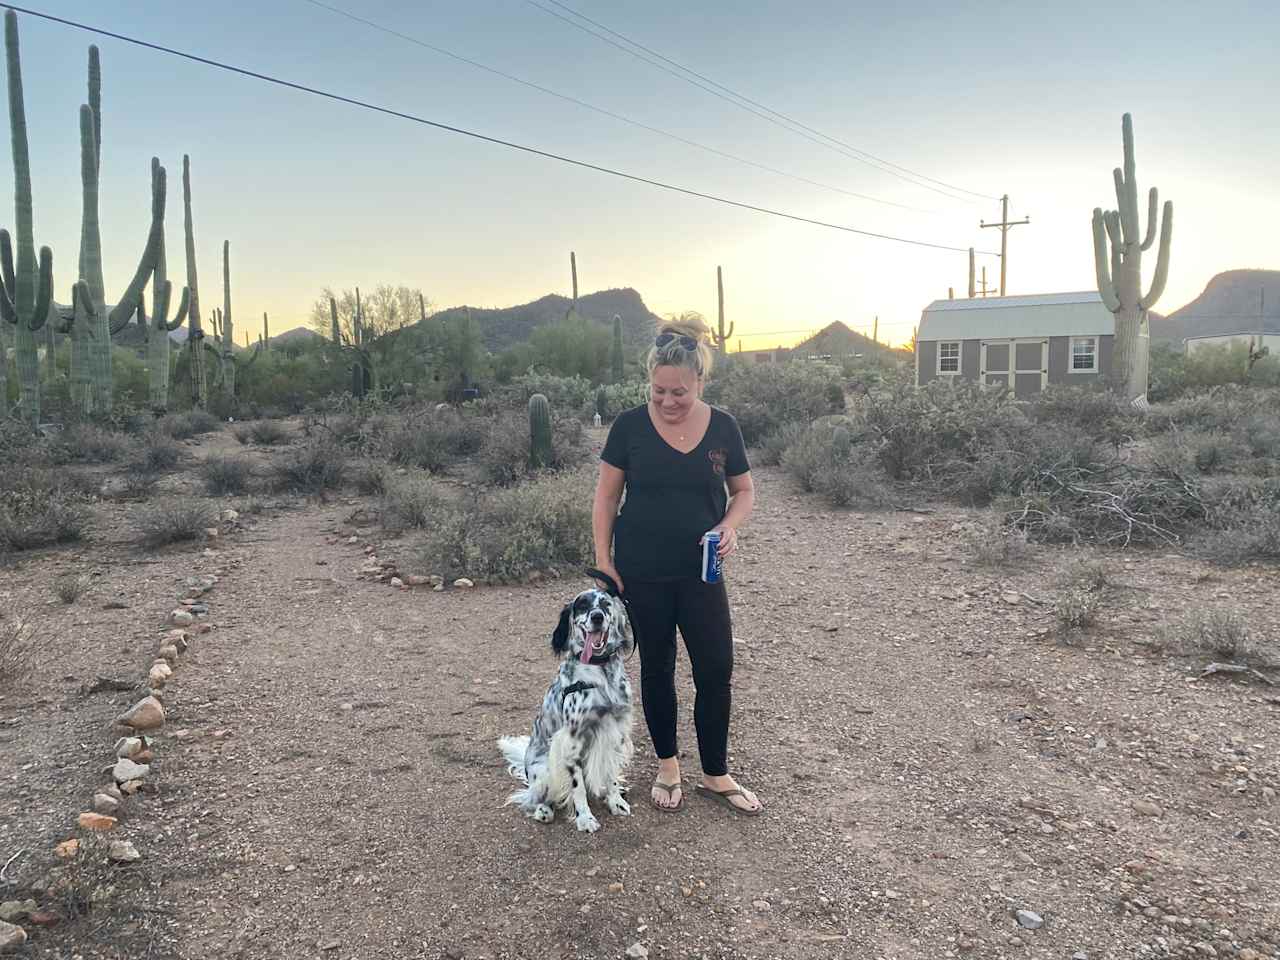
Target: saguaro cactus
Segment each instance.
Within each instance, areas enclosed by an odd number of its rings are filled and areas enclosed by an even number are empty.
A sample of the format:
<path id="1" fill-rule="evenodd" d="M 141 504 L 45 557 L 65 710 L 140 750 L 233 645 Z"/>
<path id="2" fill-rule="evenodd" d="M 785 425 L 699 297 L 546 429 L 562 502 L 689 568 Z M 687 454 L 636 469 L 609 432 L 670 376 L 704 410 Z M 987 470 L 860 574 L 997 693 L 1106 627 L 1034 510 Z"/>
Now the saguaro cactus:
<path id="1" fill-rule="evenodd" d="M 611 362 L 611 373 L 613 382 L 621 383 L 625 376 L 625 369 L 622 332 L 622 323 L 620 315 L 615 314 L 613 318 L 613 335 L 610 358 Z"/>
<path id="2" fill-rule="evenodd" d="M 264 350 L 270 350 L 270 339 L 268 319 L 268 314 L 264 310 L 263 315 L 263 323 L 262 342 Z"/>
<path id="3" fill-rule="evenodd" d="M 1131 115 L 1125 113 L 1122 120 L 1124 167 L 1113 170 L 1118 209 L 1105 212 L 1099 207 L 1092 212 L 1092 228 L 1098 289 L 1105 305 L 1116 316 L 1112 381 L 1114 390 L 1136 407 L 1145 408 L 1149 373 L 1149 311 L 1161 295 L 1167 279 L 1173 212 L 1171 201 L 1164 202 L 1156 267 L 1146 296 L 1141 293 L 1141 254 L 1155 243 L 1159 204 L 1157 187 L 1150 188 L 1148 200 L 1148 222 L 1144 239 L 1140 228 Z"/>
<path id="4" fill-rule="evenodd" d="M 712 338 L 721 354 L 727 353 L 727 345 L 733 334 L 734 326 L 731 321 L 728 331 L 725 330 L 724 298 L 722 274 L 721 267 L 717 266 L 718 323 L 718 330 L 712 333 Z"/>
<path id="5" fill-rule="evenodd" d="M 171 347 L 169 334 L 180 327 L 186 318 L 190 303 L 189 289 L 184 286 L 176 313 L 171 320 L 168 316 L 173 284 L 167 278 L 167 260 L 164 239 L 162 233 L 155 260 L 152 285 L 153 297 L 153 315 L 148 319 L 145 309 L 145 300 L 140 295 L 137 310 L 139 325 L 146 331 L 149 375 L 149 404 L 156 414 L 165 413 L 168 407 Z M 152 159 L 153 193 L 167 193 L 167 173 L 156 157 Z"/>
<path id="6" fill-rule="evenodd" d="M 187 284 L 189 295 L 188 320 L 189 334 L 187 343 L 193 406 L 199 409 L 207 408 L 208 401 L 208 383 L 204 360 L 204 332 L 201 324 L 192 212 L 189 156 L 184 154 L 183 161 L 184 223 Z"/>
<path id="7" fill-rule="evenodd" d="M 17 258 L 15 264 L 12 243 L 7 232 L 0 231 L 0 323 L 15 325 L 15 350 L 20 383 L 20 407 L 23 418 L 34 427 L 39 423 L 40 403 L 38 365 L 35 335 L 46 321 L 52 297 L 52 252 L 47 246 L 40 249 L 38 259 L 34 241 L 31 177 L 16 14 L 11 10 L 5 13 L 5 44 L 14 181 Z M 7 364 L 7 357 L 0 353 L 0 362 Z"/>
<path id="8" fill-rule="evenodd" d="M 530 426 L 530 465 L 536 468 L 547 467 L 552 461 L 552 428 L 550 406 L 547 397 L 541 394 L 534 394 L 529 398 L 528 407 Z"/>
<path id="9" fill-rule="evenodd" d="M 234 356 L 233 325 L 231 306 L 229 259 L 229 240 L 224 240 L 223 251 L 223 290 L 224 296 L 222 312 L 219 316 L 219 325 L 221 329 L 215 332 L 215 339 L 219 341 L 218 347 L 221 360 L 223 394 L 229 399 L 235 398 L 235 376 L 236 370 Z"/>

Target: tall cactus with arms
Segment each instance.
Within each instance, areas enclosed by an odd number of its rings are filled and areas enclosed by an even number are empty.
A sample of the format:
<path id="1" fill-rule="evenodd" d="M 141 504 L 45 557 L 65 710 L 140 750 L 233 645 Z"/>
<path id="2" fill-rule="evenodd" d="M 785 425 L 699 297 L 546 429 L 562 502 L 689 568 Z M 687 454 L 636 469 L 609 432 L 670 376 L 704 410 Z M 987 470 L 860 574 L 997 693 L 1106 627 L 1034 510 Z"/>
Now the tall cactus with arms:
<path id="1" fill-rule="evenodd" d="M 152 219 L 147 241 L 133 278 L 109 313 L 106 308 L 98 209 L 101 144 L 101 78 L 98 48 L 92 45 L 89 49 L 89 103 L 80 107 L 81 164 L 83 195 L 83 207 L 80 255 L 80 277 L 87 285 L 93 309 L 94 323 L 89 351 L 93 390 L 91 396 L 82 398 L 86 411 L 109 412 L 112 407 L 112 368 L 111 337 L 122 330 L 136 314 L 142 292 L 152 274 L 163 235 L 163 221 L 165 206 L 164 180 L 152 178 Z"/>
<path id="2" fill-rule="evenodd" d="M 153 412 L 162 413 L 167 410 L 170 373 L 170 355 L 171 351 L 169 333 L 179 328 L 185 320 L 189 309 L 189 290 L 184 285 L 176 314 L 170 320 L 168 316 L 172 293 L 172 284 L 167 277 L 167 261 L 163 233 L 156 256 L 153 278 L 153 314 L 149 319 L 146 315 L 144 301 L 140 296 L 137 313 L 139 324 L 146 330 L 149 374 L 149 401 Z M 157 158 L 153 158 L 152 165 L 153 194 L 166 192 L 166 171 Z"/>
<path id="3" fill-rule="evenodd" d="M 52 254 L 48 246 L 40 248 L 38 261 L 34 242 L 32 190 L 16 14 L 11 10 L 5 13 L 5 40 L 15 195 L 16 265 L 8 232 L 0 231 L 0 265 L 2 269 L 0 288 L 0 322 L 16 326 L 15 349 L 21 390 L 20 401 L 22 417 L 34 428 L 38 425 L 40 410 L 38 358 L 35 335 L 47 320 L 52 293 Z M 0 362 L 7 363 L 7 357 L 0 356 Z"/>
<path id="4" fill-rule="evenodd" d="M 722 355 L 727 353 L 728 343 L 734 333 L 734 326 L 731 321 L 728 331 L 725 330 L 724 298 L 722 274 L 721 267 L 717 266 L 718 322 L 718 330 L 712 333 L 712 338 L 718 350 Z"/>
<path id="5" fill-rule="evenodd" d="M 621 383 L 625 376 L 625 366 L 622 330 L 622 321 L 620 315 L 615 314 L 613 318 L 613 334 L 611 348 L 611 373 L 613 382 Z"/>
<path id="6" fill-rule="evenodd" d="M 1113 170 L 1118 209 L 1105 212 L 1099 207 L 1092 212 L 1092 228 L 1098 289 L 1105 305 L 1115 316 L 1115 331 L 1112 379 L 1115 390 L 1136 407 L 1145 409 L 1149 374 L 1149 311 L 1162 294 L 1167 279 L 1173 212 L 1171 201 L 1164 202 L 1156 267 L 1149 290 L 1145 296 L 1141 292 L 1141 255 L 1155 243 L 1159 205 L 1157 188 L 1151 187 L 1149 194 L 1147 230 L 1144 238 L 1140 229 L 1131 115 L 1125 113 L 1122 120 L 1124 166 Z"/>

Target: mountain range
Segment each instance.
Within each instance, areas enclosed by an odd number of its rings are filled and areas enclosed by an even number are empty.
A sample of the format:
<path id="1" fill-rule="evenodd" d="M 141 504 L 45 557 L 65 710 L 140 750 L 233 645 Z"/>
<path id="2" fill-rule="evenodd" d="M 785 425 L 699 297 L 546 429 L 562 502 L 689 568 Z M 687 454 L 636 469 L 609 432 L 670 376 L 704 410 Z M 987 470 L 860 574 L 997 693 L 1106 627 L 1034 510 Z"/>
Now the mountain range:
<path id="1" fill-rule="evenodd" d="M 1163 341 L 1181 344 L 1183 337 L 1263 332 L 1280 334 L 1280 270 L 1243 269 L 1223 272 L 1213 277 L 1199 296 L 1184 306 L 1163 317 L 1153 314 L 1151 320 L 1151 336 L 1153 343 Z"/>

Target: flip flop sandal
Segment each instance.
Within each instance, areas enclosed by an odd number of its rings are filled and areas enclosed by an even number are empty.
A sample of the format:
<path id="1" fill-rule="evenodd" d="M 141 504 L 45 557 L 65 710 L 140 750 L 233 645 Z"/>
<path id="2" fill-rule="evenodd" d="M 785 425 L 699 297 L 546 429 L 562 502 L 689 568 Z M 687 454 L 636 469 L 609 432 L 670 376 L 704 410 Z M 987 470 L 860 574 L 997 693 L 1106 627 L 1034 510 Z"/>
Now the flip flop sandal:
<path id="1" fill-rule="evenodd" d="M 672 784 L 668 784 L 655 780 L 652 787 L 662 790 L 666 793 L 668 800 L 670 800 L 675 790 L 681 790 L 682 796 L 674 805 L 666 806 L 659 803 L 650 794 L 650 803 L 656 809 L 664 813 L 673 813 L 681 809 L 683 805 L 683 791 L 682 784 L 678 782 Z"/>
<path id="2" fill-rule="evenodd" d="M 700 784 L 695 788 L 698 793 L 722 803 L 739 815 L 748 816 L 757 816 L 762 812 L 763 806 L 752 809 L 745 808 L 733 803 L 731 798 L 735 796 L 746 798 L 745 792 L 739 788 L 733 788 L 723 791 L 717 791 Z"/>

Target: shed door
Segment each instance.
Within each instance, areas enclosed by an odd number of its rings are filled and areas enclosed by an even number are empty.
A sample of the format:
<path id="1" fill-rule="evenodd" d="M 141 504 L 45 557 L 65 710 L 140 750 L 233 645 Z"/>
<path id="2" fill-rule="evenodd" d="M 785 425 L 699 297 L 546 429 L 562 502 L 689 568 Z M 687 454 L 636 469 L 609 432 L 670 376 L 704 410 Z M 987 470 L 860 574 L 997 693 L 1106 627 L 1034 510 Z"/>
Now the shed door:
<path id="1" fill-rule="evenodd" d="M 1014 343 L 1014 397 L 1022 398 L 1036 395 L 1043 390 L 1047 383 L 1048 340 L 1024 340 Z"/>
<path id="2" fill-rule="evenodd" d="M 981 345 L 981 382 L 987 385 L 1008 388 L 1010 384 L 1010 357 L 1012 341 L 983 341 Z"/>

